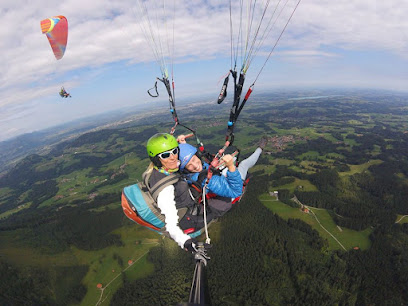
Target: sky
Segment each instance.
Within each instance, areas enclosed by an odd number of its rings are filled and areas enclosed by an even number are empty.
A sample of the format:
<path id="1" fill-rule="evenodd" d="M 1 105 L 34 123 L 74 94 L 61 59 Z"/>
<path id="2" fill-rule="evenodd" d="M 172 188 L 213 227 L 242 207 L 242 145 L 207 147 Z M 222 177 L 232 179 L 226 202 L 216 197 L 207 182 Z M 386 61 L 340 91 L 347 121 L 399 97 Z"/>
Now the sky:
<path id="1" fill-rule="evenodd" d="M 191 99 L 191 104 L 201 96 L 218 96 L 224 78 L 231 67 L 231 36 L 238 67 L 243 64 L 241 54 L 245 54 L 245 41 L 252 42 L 260 21 L 261 25 L 248 70 L 244 90 L 256 80 L 253 95 L 262 90 L 287 90 L 299 88 L 357 88 L 408 91 L 408 2 L 394 0 L 384 1 L 362 0 L 301 0 L 285 29 L 285 25 L 299 0 L 282 0 L 232 1 L 231 9 L 229 0 L 86 0 L 1 0 L 0 13 L 0 141 L 67 122 L 123 108 L 144 105 L 167 99 L 164 87 L 158 83 L 160 97 L 155 100 L 147 95 L 147 90 L 153 86 L 157 76 L 162 78 L 161 69 L 167 68 L 170 79 L 174 77 L 176 99 Z M 61 60 L 56 60 L 45 35 L 41 33 L 40 20 L 57 15 L 64 15 L 69 22 L 68 41 L 65 53 Z M 62 99 L 58 93 L 63 85 L 73 98 Z M 247 5 L 255 10 L 252 18 L 247 15 Z M 241 16 L 238 6 L 241 1 L 246 6 Z M 238 40 L 240 24 L 243 39 Z M 160 59 L 164 59 L 166 63 L 160 66 Z"/>

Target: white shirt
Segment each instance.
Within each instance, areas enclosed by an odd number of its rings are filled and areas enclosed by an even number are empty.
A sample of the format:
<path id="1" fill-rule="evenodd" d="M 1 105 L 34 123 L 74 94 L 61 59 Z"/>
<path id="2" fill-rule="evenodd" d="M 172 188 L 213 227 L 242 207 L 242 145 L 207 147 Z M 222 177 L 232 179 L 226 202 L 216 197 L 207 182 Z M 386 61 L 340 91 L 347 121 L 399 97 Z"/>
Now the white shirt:
<path id="1" fill-rule="evenodd" d="M 170 236 L 180 247 L 184 249 L 184 244 L 187 240 L 191 238 L 189 235 L 185 234 L 182 230 L 178 225 L 178 213 L 176 208 L 175 195 L 175 190 L 173 184 L 164 188 L 159 194 L 157 198 L 157 202 L 158 206 L 162 213 L 165 217 L 165 227 Z"/>

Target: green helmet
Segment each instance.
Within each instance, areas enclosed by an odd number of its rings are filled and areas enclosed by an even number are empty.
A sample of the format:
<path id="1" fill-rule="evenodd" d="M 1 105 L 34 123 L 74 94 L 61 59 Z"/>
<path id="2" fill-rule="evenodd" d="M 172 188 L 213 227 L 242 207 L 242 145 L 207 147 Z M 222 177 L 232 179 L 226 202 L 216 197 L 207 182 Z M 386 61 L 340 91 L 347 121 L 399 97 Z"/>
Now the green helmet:
<path id="1" fill-rule="evenodd" d="M 169 134 L 165 133 L 158 133 L 154 135 L 147 141 L 146 149 L 149 156 L 150 157 L 154 157 L 158 154 L 172 149 L 177 147 L 178 143 L 175 137 Z"/>

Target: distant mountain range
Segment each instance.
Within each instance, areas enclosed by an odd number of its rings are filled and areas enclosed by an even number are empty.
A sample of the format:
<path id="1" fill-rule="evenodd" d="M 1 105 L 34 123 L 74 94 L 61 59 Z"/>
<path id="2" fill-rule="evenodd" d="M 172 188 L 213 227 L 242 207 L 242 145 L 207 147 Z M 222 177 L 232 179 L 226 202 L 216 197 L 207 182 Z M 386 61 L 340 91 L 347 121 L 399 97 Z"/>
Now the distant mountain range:
<path id="1" fill-rule="evenodd" d="M 143 117 L 149 114 L 151 107 L 144 106 L 127 108 L 103 114 L 76 120 L 53 127 L 38 131 L 21 135 L 5 141 L 0 142 L 0 176 L 2 175 L 20 160 L 26 156 L 35 153 L 39 154 L 48 152 L 51 147 L 63 141 L 67 141 L 87 132 L 108 128 L 124 126 L 134 121 L 139 120 L 143 124 Z M 156 113 L 163 113 L 157 110 L 158 106 L 153 104 L 153 108 Z"/>
<path id="2" fill-rule="evenodd" d="M 167 102 L 162 101 L 158 103 L 150 103 L 121 109 L 89 117 L 76 120 L 43 130 L 25 134 L 16 137 L 5 141 L 0 142 L 0 177 L 15 164 L 24 157 L 30 154 L 36 153 L 38 154 L 47 153 L 51 147 L 62 141 L 68 140 L 87 132 L 101 129 L 123 127 L 129 125 L 141 125 L 152 122 L 153 117 L 169 116 Z M 355 94 L 369 96 L 376 96 L 380 93 L 402 97 L 404 94 L 371 90 L 351 90 L 332 89 L 330 90 L 293 90 L 289 91 L 281 90 L 275 92 L 265 91 L 260 91 L 250 98 L 255 101 L 266 97 L 280 100 L 285 99 L 303 99 L 320 96 L 332 95 L 351 95 Z M 188 109 L 193 112 L 207 104 L 215 104 L 215 99 L 211 96 L 197 98 L 181 99 L 177 101 L 177 110 Z M 230 107 L 228 100 L 232 99 L 232 93 L 228 97 L 221 107 L 224 108 Z M 195 101 L 193 105 L 190 101 Z"/>
<path id="3" fill-rule="evenodd" d="M 132 107 L 123 108 L 115 111 L 110 111 L 106 113 L 76 120 L 53 127 L 42 130 L 24 134 L 8 140 L 0 142 L 0 177 L 21 159 L 30 154 L 36 153 L 38 154 L 47 153 L 51 147 L 63 141 L 72 139 L 84 133 L 109 128 L 113 128 L 124 127 L 128 125 L 142 125 L 147 123 L 151 123 L 152 118 L 157 118 L 157 121 L 161 116 L 166 116 L 167 121 L 169 120 L 168 101 L 161 101 L 156 103 L 149 103 Z M 178 99 L 177 104 L 177 110 L 191 108 L 191 99 Z M 209 103 L 210 97 L 195 99 L 201 105 Z M 206 102 L 199 102 L 206 98 Z"/>

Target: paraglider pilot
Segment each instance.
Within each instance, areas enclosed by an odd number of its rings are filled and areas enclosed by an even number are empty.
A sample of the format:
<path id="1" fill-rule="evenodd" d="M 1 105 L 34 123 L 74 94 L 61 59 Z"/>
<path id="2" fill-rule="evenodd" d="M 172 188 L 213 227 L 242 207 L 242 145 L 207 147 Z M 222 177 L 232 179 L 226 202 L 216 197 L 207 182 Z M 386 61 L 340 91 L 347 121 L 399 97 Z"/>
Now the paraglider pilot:
<path id="1" fill-rule="evenodd" d="M 194 205 L 194 201 L 190 197 L 188 183 L 181 179 L 174 184 L 166 187 L 159 193 L 157 200 L 157 204 L 165 218 L 165 227 L 170 236 L 180 247 L 192 252 L 195 251 L 195 242 L 191 239 L 189 235 L 185 234 L 178 224 L 178 209 L 185 207 L 190 207 Z M 166 176 L 179 170 L 179 148 L 177 140 L 171 135 L 166 133 L 157 133 L 148 140 L 146 148 L 149 156 L 152 162 L 146 170 L 151 172 L 151 176 L 148 185 L 152 186 L 161 179 Z"/>
<path id="2" fill-rule="evenodd" d="M 72 96 L 68 93 L 66 91 L 64 88 L 65 87 L 61 87 L 61 89 L 59 93 L 62 98 L 65 98 L 70 97 Z"/>

